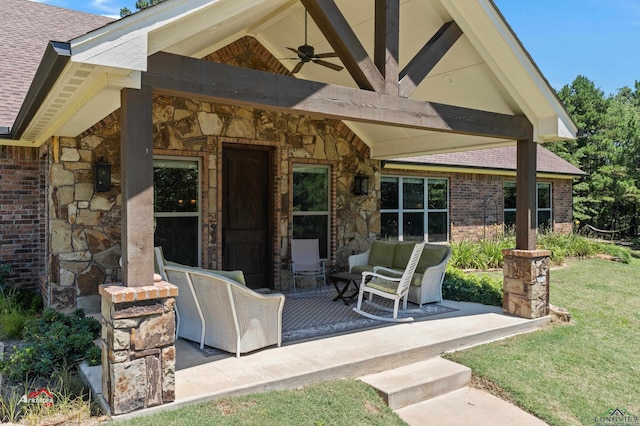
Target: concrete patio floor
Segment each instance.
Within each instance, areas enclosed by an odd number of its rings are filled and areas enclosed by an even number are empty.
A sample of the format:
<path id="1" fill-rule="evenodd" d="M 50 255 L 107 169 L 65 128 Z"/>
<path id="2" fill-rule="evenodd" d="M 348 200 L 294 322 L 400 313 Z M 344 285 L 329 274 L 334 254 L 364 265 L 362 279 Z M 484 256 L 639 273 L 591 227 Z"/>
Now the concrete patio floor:
<path id="1" fill-rule="evenodd" d="M 232 354 L 206 357 L 191 344 L 181 340 L 177 341 L 176 400 L 172 403 L 116 417 L 122 419 L 168 410 L 223 397 L 275 390 L 289 389 L 313 383 L 347 377 L 353 378 L 390 369 L 435 357 L 443 353 L 493 341 L 518 334 L 533 331 L 550 322 L 549 317 L 531 320 L 504 315 L 501 308 L 472 303 L 456 302 L 446 300 L 442 304 L 459 310 L 433 316 L 410 323 L 386 325 L 361 331 L 285 344 L 281 347 L 270 347 L 235 358 Z"/>

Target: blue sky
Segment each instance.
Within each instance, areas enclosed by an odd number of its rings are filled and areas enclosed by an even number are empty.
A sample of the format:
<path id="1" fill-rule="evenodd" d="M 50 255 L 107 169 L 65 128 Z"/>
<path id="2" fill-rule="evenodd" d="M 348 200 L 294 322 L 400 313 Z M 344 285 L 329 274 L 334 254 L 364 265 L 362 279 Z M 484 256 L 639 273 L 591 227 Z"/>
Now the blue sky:
<path id="1" fill-rule="evenodd" d="M 635 81 L 640 79 L 640 0 L 494 0 L 499 8 L 551 85 L 556 89 L 572 82 L 577 75 L 584 75 L 607 94 L 611 94 L 623 86 L 633 87 Z M 120 8 L 125 6 L 135 10 L 135 0 L 36 0 L 52 5 L 103 15 L 118 17 Z"/>

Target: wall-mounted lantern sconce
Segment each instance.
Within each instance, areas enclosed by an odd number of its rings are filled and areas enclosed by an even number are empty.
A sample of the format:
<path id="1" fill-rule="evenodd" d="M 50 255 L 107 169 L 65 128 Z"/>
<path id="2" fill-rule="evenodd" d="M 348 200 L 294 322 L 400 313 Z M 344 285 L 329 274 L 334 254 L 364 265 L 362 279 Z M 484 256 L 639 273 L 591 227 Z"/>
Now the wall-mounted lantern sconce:
<path id="1" fill-rule="evenodd" d="M 111 187 L 111 165 L 105 157 L 101 157 L 98 161 L 94 163 L 94 190 L 97 192 L 106 192 L 110 191 Z"/>
<path id="2" fill-rule="evenodd" d="M 354 195 L 368 195 L 368 185 L 369 177 L 362 172 L 354 176 Z"/>

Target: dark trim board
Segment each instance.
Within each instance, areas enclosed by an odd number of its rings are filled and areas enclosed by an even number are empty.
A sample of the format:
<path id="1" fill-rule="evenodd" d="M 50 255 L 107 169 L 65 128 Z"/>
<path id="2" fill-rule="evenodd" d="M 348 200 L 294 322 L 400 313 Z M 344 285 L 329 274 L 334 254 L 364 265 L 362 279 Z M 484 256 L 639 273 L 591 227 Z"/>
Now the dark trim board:
<path id="1" fill-rule="evenodd" d="M 503 114 L 405 98 L 399 96 L 340 86 L 321 83 L 187 57 L 160 52 L 149 57 L 148 71 L 142 75 L 142 84 L 152 86 L 156 92 L 179 96 L 193 96 L 218 102 L 251 107 L 269 108 L 277 111 L 301 113 L 335 119 L 472 135 L 508 139 L 529 139 L 533 132 L 533 126 L 525 116 Z"/>

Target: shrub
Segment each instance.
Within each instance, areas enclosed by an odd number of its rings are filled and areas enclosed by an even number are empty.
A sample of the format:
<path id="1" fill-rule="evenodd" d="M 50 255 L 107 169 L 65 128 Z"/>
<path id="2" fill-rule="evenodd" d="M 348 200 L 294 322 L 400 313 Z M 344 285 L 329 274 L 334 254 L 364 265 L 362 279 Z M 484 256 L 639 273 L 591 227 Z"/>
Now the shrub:
<path id="1" fill-rule="evenodd" d="M 451 267 L 447 267 L 445 278 L 443 284 L 443 297 L 450 300 L 481 303 L 487 305 L 502 306 L 502 281 L 498 279 L 487 276 L 482 276 L 466 273 L 458 269 Z"/>
<path id="2" fill-rule="evenodd" d="M 601 242 L 576 234 L 566 234 L 549 232 L 538 234 L 538 248 L 551 250 L 551 263 L 560 264 L 568 257 L 577 258 L 593 257 L 600 253 L 607 254 L 624 263 L 629 263 L 632 254 L 629 249 L 614 244 Z M 502 250 L 515 247 L 515 240 L 512 235 L 499 240 L 491 240 L 471 241 L 465 240 L 457 242 L 451 242 L 452 254 L 449 263 L 456 268 L 465 269 L 478 269 L 483 270 L 502 267 L 503 263 Z"/>
<path id="3" fill-rule="evenodd" d="M 66 315 L 47 308 L 39 319 L 30 319 L 24 327 L 23 336 L 24 345 L 20 347 L 14 347 L 13 353 L 7 358 L 0 360 L 0 369 L 10 380 L 17 381 L 30 377 L 50 377 L 54 371 L 65 366 L 74 366 L 84 359 L 95 356 L 93 340 L 98 336 L 100 329 L 100 323 L 96 320 L 86 316 L 82 310 L 78 310 L 70 315 Z"/>

